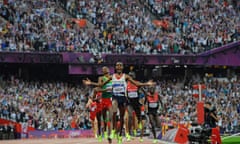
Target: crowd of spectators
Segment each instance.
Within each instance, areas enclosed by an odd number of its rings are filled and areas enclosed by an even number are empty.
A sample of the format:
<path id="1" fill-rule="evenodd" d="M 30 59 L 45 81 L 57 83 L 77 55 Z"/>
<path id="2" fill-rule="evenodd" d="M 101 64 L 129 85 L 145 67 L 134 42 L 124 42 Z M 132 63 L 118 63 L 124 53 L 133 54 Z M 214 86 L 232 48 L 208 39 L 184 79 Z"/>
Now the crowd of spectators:
<path id="1" fill-rule="evenodd" d="M 0 117 L 22 123 L 28 123 L 28 125 L 41 130 L 56 130 L 87 129 L 91 127 L 89 124 L 89 114 L 85 107 L 88 97 L 92 92 L 92 88 L 81 85 L 82 84 L 77 85 L 63 82 L 50 82 L 26 81 L 12 77 L 8 79 L 1 80 L 0 85 Z M 187 83 L 189 84 L 184 84 L 182 79 L 177 79 L 159 80 L 157 83 L 157 89 L 159 92 L 164 106 L 162 110 L 162 114 L 160 117 L 162 121 L 168 123 L 174 121 L 178 123 L 187 122 L 195 122 L 197 118 L 196 113 L 196 103 L 198 99 L 193 97 L 193 93 L 192 84 L 196 84 L 196 82 L 202 81 L 207 87 L 203 92 L 205 95 L 205 101 L 211 101 L 216 108 L 218 113 L 217 114 L 219 118 L 219 125 L 221 128 L 222 132 L 235 132 L 239 131 L 240 121 L 239 115 L 240 113 L 240 101 L 239 103 L 240 95 L 240 82 L 239 77 L 234 77 L 230 79 L 218 80 L 211 78 L 202 78 L 196 76 Z"/>
<path id="2" fill-rule="evenodd" d="M 193 95 L 197 92 L 193 88 L 193 84 L 198 84 L 199 82 L 206 85 L 206 89 L 202 89 L 203 98 L 205 102 L 211 102 L 212 106 L 216 108 L 217 116 L 219 118 L 218 125 L 221 129 L 222 133 L 240 132 L 240 116 L 239 118 L 240 110 L 240 100 L 239 102 L 240 94 L 239 92 L 240 88 L 240 81 L 239 77 L 235 76 L 230 78 L 217 78 L 209 77 L 193 76 L 188 82 L 184 84 L 182 79 L 177 80 L 177 79 L 162 81 L 159 83 L 158 88 L 162 99 L 166 109 L 165 114 L 163 120 L 166 120 L 166 116 L 169 121 L 173 120 L 180 123 L 192 121 L 190 122 L 197 122 L 197 114 L 196 110 L 199 99 Z"/>
<path id="3" fill-rule="evenodd" d="M 72 84 L 61 82 L 49 82 L 29 81 L 25 81 L 12 77 L 4 81 L 3 79 L 0 83 L 0 117 L 6 119 L 12 120 L 16 122 L 23 123 L 28 123 L 28 125 L 37 129 L 46 130 L 58 130 L 85 129 L 89 129 L 90 125 L 89 124 L 88 113 L 85 108 L 85 105 L 87 101 L 87 95 L 90 94 L 89 89 L 81 86 L 75 86 Z"/>
<path id="4" fill-rule="evenodd" d="M 146 1 L 140 0 L 121 0 L 123 1 L 107 0 L 90 1 L 82 0 L 69 0 L 65 1 L 61 0 L 34 1 L 26 0 L 19 1 L 15 0 L 9 0 L 7 4 L 1 4 L 0 15 L 12 24 L 1 27 L 6 31 L 1 33 L 1 50 L 23 51 L 42 50 L 58 52 L 65 51 L 87 52 L 94 53 L 136 53 L 155 54 L 159 53 L 163 54 L 168 53 L 182 54 L 202 52 L 228 43 L 240 40 L 239 35 L 239 1 L 235 4 L 233 0 L 224 3 L 220 1 L 209 2 L 208 0 L 196 0 L 192 1 L 172 0 L 168 1 L 164 0 L 150 0 Z M 74 22 L 68 12 L 79 18 L 87 17 L 94 26 L 88 26 L 84 28 L 80 28 L 78 24 Z M 159 22 L 164 25 L 152 23 L 156 15 Z M 154 12 L 154 17 L 150 11 Z M 64 11 L 62 7 L 68 11 Z"/>
<path id="5" fill-rule="evenodd" d="M 239 40 L 239 19 L 238 15 L 239 11 L 239 6 L 237 6 L 235 1 L 230 1 L 226 4 L 221 1 L 217 2 L 210 2 L 206 0 L 200 1 L 190 1 L 174 0 L 168 1 L 164 0 L 160 1 L 151 0 L 147 1 L 141 0 L 131 1 L 127 0 L 119 1 L 95 1 L 73 0 L 69 0 L 66 5 L 66 9 L 70 9 L 70 11 L 77 11 L 81 14 L 88 15 L 88 19 L 100 29 L 101 33 L 105 33 L 108 37 L 110 33 L 111 38 L 107 37 L 107 43 L 100 37 L 96 38 L 108 46 L 112 52 L 123 53 L 127 53 L 131 52 L 136 53 L 178 53 L 182 54 L 191 53 L 196 53 L 208 50 L 232 42 Z M 161 10 L 161 13 L 154 13 L 157 18 L 159 23 L 152 23 L 153 18 L 149 11 L 157 10 Z M 98 50 L 103 51 L 101 46 Z M 157 5 L 163 6 L 160 9 Z"/>
<path id="6" fill-rule="evenodd" d="M 2 29 L 0 36 L 1 40 L 1 46 L 0 51 L 46 51 L 52 52 L 67 51 L 87 51 L 84 45 L 86 41 L 85 36 L 89 34 L 87 30 L 80 29 L 74 21 L 61 7 L 57 5 L 54 0 L 41 1 L 37 0 L 25 0 L 21 1 L 15 0 L 10 0 L 6 5 L 0 4 L 0 15 L 4 18 L 9 22 L 1 27 Z"/>
<path id="7" fill-rule="evenodd" d="M 175 33 L 177 39 L 182 39 L 186 46 L 193 48 L 197 48 L 196 51 L 202 51 L 200 48 L 204 50 L 224 45 L 230 42 L 234 41 L 239 40 L 239 35 L 240 21 L 239 17 L 240 7 L 240 2 L 235 0 L 217 0 L 213 1 L 205 0 L 191 0 L 193 1 L 185 0 L 141 0 L 153 13 L 157 15 L 160 19 L 169 21 L 169 30 Z M 236 35 L 238 30 L 238 36 Z"/>

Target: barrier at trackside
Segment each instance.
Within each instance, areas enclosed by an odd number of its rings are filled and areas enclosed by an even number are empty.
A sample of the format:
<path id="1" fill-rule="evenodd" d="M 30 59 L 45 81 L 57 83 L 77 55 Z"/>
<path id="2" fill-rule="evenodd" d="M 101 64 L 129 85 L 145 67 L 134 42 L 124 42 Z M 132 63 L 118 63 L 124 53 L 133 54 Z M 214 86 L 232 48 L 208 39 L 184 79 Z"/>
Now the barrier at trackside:
<path id="1" fill-rule="evenodd" d="M 161 129 L 162 127 L 160 134 L 159 132 L 158 139 L 160 139 L 168 142 L 183 143 L 187 143 L 188 141 L 189 128 L 191 127 L 191 124 L 188 122 L 180 122 L 180 123 L 173 121 L 170 121 L 166 122 L 162 122 L 161 125 Z"/>
<path id="2" fill-rule="evenodd" d="M 161 135 L 164 136 L 168 130 L 170 130 L 169 126 L 170 127 L 171 126 L 173 128 L 185 128 L 189 129 L 191 126 L 192 125 L 188 122 L 184 123 L 170 122 L 172 123 L 161 123 L 161 129 L 162 127 L 161 131 Z"/>
<path id="3" fill-rule="evenodd" d="M 81 138 L 94 137 L 94 135 L 92 131 L 93 130 L 57 130 L 47 131 L 33 130 L 35 131 L 30 131 L 28 134 L 28 138 L 32 139 L 35 138 Z"/>
<path id="4" fill-rule="evenodd" d="M 169 130 L 165 132 L 164 136 L 162 136 L 161 140 L 167 141 L 168 142 L 183 143 L 187 143 L 188 141 L 189 130 L 187 128 L 183 127 L 178 127 L 180 128 L 174 128 Z"/>

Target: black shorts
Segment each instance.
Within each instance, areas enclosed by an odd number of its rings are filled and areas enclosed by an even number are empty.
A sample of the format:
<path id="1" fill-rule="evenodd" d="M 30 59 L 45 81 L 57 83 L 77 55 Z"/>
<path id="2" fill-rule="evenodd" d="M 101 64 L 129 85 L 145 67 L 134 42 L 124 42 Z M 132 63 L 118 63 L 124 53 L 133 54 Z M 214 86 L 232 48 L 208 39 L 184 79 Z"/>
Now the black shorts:
<path id="1" fill-rule="evenodd" d="M 157 116 L 158 114 L 157 110 L 158 112 L 158 108 L 148 108 L 148 115 L 150 115 Z"/>
<path id="2" fill-rule="evenodd" d="M 133 109 L 135 112 L 138 119 L 139 120 L 144 118 L 142 117 L 146 117 L 145 116 L 141 114 L 141 108 L 142 104 L 139 102 L 139 98 L 129 98 L 128 101 L 129 102 L 128 105 L 130 105 Z"/>
<path id="3" fill-rule="evenodd" d="M 117 101 L 118 103 L 118 107 L 121 106 L 127 106 L 127 100 L 126 96 L 113 96 L 112 99 Z"/>

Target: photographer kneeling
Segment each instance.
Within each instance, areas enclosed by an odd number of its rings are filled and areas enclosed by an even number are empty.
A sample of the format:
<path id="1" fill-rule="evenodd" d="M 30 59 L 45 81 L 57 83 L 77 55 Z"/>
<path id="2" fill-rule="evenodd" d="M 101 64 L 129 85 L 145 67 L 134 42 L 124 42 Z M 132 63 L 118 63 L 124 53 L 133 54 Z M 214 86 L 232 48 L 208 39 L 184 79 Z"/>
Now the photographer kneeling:
<path id="1" fill-rule="evenodd" d="M 212 133 L 212 128 L 216 128 L 217 126 L 218 119 L 216 113 L 216 108 L 211 106 L 211 104 L 210 102 L 206 102 L 204 106 L 204 115 L 205 123 L 202 125 L 195 124 L 195 129 L 192 129 L 190 134 L 188 135 L 189 141 L 190 144 L 193 144 L 197 142 L 197 143 L 201 144 L 205 144 L 209 143 L 208 141 Z"/>

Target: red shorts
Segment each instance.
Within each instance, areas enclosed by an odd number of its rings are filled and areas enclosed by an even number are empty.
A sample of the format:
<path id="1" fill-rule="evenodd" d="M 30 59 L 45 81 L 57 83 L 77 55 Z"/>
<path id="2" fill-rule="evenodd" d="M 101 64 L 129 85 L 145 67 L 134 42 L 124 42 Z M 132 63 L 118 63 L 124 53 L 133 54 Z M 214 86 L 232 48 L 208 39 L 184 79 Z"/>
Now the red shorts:
<path id="1" fill-rule="evenodd" d="M 98 112 L 95 111 L 91 111 L 90 114 L 90 118 L 93 122 L 94 121 L 96 117 L 96 113 Z"/>
<path id="2" fill-rule="evenodd" d="M 104 109 L 108 109 L 112 106 L 112 102 L 111 98 L 102 98 L 102 108 Z"/>

